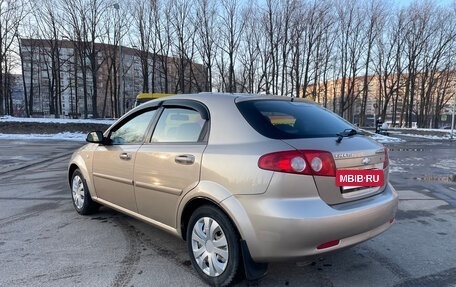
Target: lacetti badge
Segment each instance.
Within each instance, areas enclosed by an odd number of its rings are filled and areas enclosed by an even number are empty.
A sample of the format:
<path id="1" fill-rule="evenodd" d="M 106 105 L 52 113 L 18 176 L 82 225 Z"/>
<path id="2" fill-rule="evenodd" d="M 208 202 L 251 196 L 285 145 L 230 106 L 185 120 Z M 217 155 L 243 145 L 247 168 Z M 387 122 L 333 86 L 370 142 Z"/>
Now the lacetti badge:
<path id="1" fill-rule="evenodd" d="M 354 156 L 352 153 L 337 153 L 332 155 L 335 157 L 333 158 L 337 159 L 350 158 Z"/>
<path id="2" fill-rule="evenodd" d="M 366 170 L 336 170 L 336 186 L 362 186 L 371 187 L 382 186 L 384 183 L 384 179 L 383 170 L 371 169 Z"/>

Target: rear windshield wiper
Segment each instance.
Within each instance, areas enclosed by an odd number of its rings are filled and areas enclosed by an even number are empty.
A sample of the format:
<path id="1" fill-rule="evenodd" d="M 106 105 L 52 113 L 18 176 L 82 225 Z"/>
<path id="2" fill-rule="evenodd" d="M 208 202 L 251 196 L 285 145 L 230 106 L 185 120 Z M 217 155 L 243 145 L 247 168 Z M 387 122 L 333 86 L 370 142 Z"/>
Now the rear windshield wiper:
<path id="1" fill-rule="evenodd" d="M 344 131 L 336 134 L 338 137 L 336 141 L 338 143 L 340 143 L 344 137 L 347 137 L 352 136 L 358 134 L 360 134 L 357 130 L 353 129 L 345 129 Z"/>

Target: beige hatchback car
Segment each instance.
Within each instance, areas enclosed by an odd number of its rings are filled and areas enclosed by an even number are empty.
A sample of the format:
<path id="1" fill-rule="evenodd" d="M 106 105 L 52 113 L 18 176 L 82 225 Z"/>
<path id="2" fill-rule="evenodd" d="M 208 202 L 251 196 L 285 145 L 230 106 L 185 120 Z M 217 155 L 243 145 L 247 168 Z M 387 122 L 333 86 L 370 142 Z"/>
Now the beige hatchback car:
<path id="1" fill-rule="evenodd" d="M 260 95 L 202 93 L 171 96 L 151 101 L 137 107 L 123 116 L 105 132 L 91 132 L 87 137 L 88 144 L 76 151 L 69 162 L 68 174 L 74 207 L 78 213 L 85 215 L 95 212 L 101 204 L 147 222 L 186 240 L 191 261 L 198 274 L 208 283 L 215 286 L 226 286 L 244 277 L 250 280 L 258 279 L 266 273 L 268 261 L 297 261 L 357 244 L 384 232 L 393 223 L 398 203 L 397 193 L 388 182 L 388 156 L 386 148 L 361 133 L 351 124 L 316 104 L 294 98 Z M 381 181 L 368 181 L 358 178 L 364 173 L 381 175 Z"/>

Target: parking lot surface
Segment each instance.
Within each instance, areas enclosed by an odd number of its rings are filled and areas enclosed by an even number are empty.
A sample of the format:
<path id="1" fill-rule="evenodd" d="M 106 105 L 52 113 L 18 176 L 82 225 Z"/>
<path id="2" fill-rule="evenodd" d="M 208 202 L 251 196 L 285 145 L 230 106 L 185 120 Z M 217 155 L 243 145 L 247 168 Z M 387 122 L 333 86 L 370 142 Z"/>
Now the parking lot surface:
<path id="1" fill-rule="evenodd" d="M 83 144 L 82 142 L 35 140 L 26 141 L 10 140 L 0 140 L 0 286 L 205 286 L 190 265 L 185 244 L 182 240 L 137 220 L 125 216 L 108 208 L 102 208 L 99 213 L 91 216 L 80 216 L 73 210 L 66 175 L 66 165 L 72 151 Z M 456 236 L 456 174 L 455 143 L 424 140 L 409 140 L 405 143 L 389 144 L 391 164 L 390 179 L 400 195 L 399 209 L 395 224 L 388 231 L 373 239 L 346 250 L 307 262 L 270 264 L 268 275 L 258 282 L 258 286 L 456 286 L 455 240 Z M 239 286 L 253 285 L 244 281 Z"/>

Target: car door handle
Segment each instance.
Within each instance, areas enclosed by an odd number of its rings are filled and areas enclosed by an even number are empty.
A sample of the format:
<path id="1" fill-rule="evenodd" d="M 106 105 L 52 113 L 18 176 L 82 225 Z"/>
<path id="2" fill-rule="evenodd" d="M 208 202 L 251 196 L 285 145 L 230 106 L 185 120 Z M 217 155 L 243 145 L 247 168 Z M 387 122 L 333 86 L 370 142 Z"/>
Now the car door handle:
<path id="1" fill-rule="evenodd" d="M 120 159 L 125 160 L 130 160 L 132 157 L 133 156 L 129 153 L 121 153 L 120 155 Z"/>
<path id="2" fill-rule="evenodd" d="M 190 165 L 194 163 L 195 162 L 195 158 L 194 156 L 189 154 L 184 154 L 186 155 L 179 155 L 175 157 L 175 162 L 179 164 Z"/>

